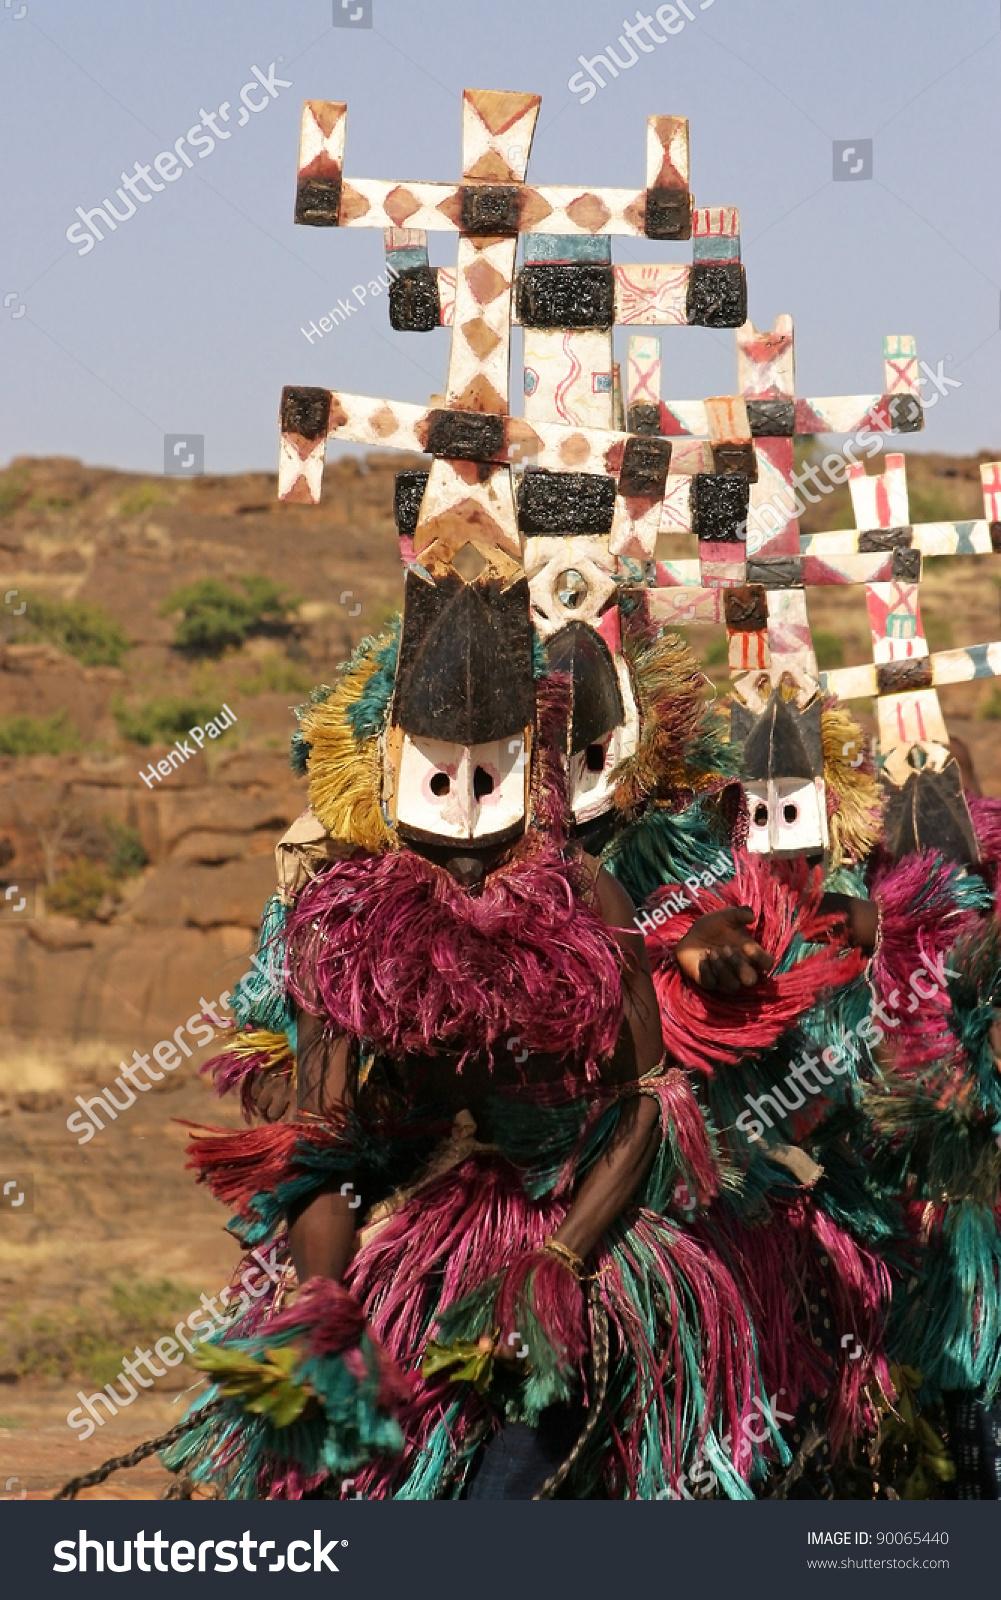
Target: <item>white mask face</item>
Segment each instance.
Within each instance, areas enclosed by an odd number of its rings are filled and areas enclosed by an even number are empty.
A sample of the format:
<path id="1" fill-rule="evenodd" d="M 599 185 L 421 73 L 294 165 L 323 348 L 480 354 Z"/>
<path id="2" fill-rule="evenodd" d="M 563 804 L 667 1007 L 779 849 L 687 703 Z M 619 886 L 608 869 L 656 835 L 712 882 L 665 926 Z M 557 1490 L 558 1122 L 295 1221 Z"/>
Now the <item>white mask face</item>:
<path id="1" fill-rule="evenodd" d="M 820 779 L 785 778 L 772 780 L 750 780 L 745 783 L 750 819 L 747 847 L 751 853 L 784 857 L 811 854 L 829 848 L 829 842 L 824 781 Z"/>
<path id="2" fill-rule="evenodd" d="M 427 841 L 459 841 L 480 843 L 516 834 L 526 819 L 529 732 L 473 747 L 463 747 L 450 742 L 403 736 L 395 779 L 395 820 L 402 833 Z"/>
<path id="3" fill-rule="evenodd" d="M 639 736 L 638 715 L 627 665 L 620 656 L 614 661 L 625 715 L 624 720 L 597 742 L 571 755 L 569 765 L 569 785 L 572 812 L 576 823 L 586 823 L 610 810 L 614 790 L 610 780 L 611 774 L 619 763 L 635 752 Z"/>

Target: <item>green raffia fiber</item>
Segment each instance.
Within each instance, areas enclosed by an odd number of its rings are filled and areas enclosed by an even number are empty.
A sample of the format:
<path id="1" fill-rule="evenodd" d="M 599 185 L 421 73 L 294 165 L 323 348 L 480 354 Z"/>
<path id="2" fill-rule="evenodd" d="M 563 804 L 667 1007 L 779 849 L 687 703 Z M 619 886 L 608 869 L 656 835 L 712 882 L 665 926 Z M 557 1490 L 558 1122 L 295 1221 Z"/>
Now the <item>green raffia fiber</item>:
<path id="1" fill-rule="evenodd" d="M 636 821 L 626 825 L 609 843 L 602 855 L 603 864 L 628 892 L 636 905 L 641 906 L 654 891 L 665 884 L 681 884 L 686 876 L 707 871 L 722 853 L 729 856 L 724 829 L 714 806 L 705 800 L 698 800 L 678 814 L 649 806 Z M 726 876 L 732 876 L 732 866 Z"/>
<path id="2" fill-rule="evenodd" d="M 549 674 L 549 666 L 545 643 L 537 631 L 533 630 L 533 679 L 541 679 Z"/>
<path id="3" fill-rule="evenodd" d="M 1001 1235 L 996 1214 L 990 1206 L 964 1201 L 946 1207 L 941 1223 L 934 1230 L 922 1262 L 918 1286 L 896 1298 L 889 1347 L 894 1358 L 919 1367 L 924 1376 L 923 1397 L 934 1396 L 942 1389 L 983 1390 L 984 1403 L 991 1404 L 1001 1389 Z"/>
<path id="4" fill-rule="evenodd" d="M 296 1028 L 294 1008 L 285 990 L 283 977 L 285 952 L 284 935 L 286 909 L 279 897 L 275 894 L 268 900 L 262 915 L 255 951 L 256 961 L 236 985 L 231 998 L 231 1006 L 240 1028 L 250 1026 L 288 1035 L 291 1049 L 296 1049 Z"/>
<path id="5" fill-rule="evenodd" d="M 996 921 L 958 942 L 945 965 L 959 975 L 947 980 L 952 1007 L 951 1024 L 962 1054 L 955 1068 L 965 1067 L 967 1078 L 975 1087 L 978 1108 L 996 1124 L 1001 1118 L 1001 1078 L 990 1041 L 990 1033 L 1001 1005 L 1001 927 Z"/>
<path id="6" fill-rule="evenodd" d="M 736 1442 L 721 1438 L 721 1418 L 706 1416 L 707 1402 L 701 1368 L 704 1339 L 696 1297 L 679 1270 L 675 1275 L 676 1297 L 668 1304 L 659 1265 L 636 1230 L 618 1227 L 609 1234 L 610 1250 L 622 1288 L 624 1304 L 615 1308 L 619 1317 L 626 1313 L 642 1337 L 631 1339 L 632 1350 L 620 1352 L 611 1369 L 608 1404 L 618 1416 L 628 1409 L 628 1396 L 637 1383 L 633 1364 L 640 1349 L 640 1387 L 652 1397 L 643 1420 L 633 1497 L 640 1499 L 677 1498 L 677 1482 L 699 1455 L 716 1476 L 724 1497 L 736 1500 L 753 1499 L 753 1492 L 733 1468 L 732 1457 Z M 673 1325 L 685 1378 L 676 1380 L 689 1400 L 686 1412 L 679 1417 L 681 1459 L 672 1464 L 665 1460 L 662 1439 L 667 1423 L 661 1412 L 665 1400 L 656 1394 L 659 1363 L 657 1353 L 663 1341 L 657 1326 Z M 763 1477 L 767 1469 L 755 1448 L 751 1476 Z M 778 1434 L 774 1443 L 783 1465 L 792 1458 Z M 705 1423 L 706 1433 L 700 1447 L 698 1434 Z M 668 1400 L 674 1397 L 676 1384 L 669 1385 Z"/>
<path id="7" fill-rule="evenodd" d="M 358 698 L 349 708 L 347 714 L 355 739 L 360 743 L 379 735 L 385 727 L 394 686 L 402 621 L 398 613 L 386 632 L 377 639 L 369 638 L 362 641 L 343 670 L 348 671 L 368 658 L 376 662 L 376 670 L 368 680 Z"/>
<path id="8" fill-rule="evenodd" d="M 260 1470 L 277 1462 L 294 1462 L 305 1477 L 326 1471 L 336 1478 L 353 1472 L 379 1454 L 398 1454 L 404 1443 L 399 1423 L 377 1405 L 381 1379 L 372 1342 L 363 1334 L 350 1367 L 342 1355 L 300 1356 L 290 1342 L 302 1332 L 286 1330 L 256 1338 L 226 1341 L 224 1329 L 199 1352 L 199 1362 L 217 1379 L 190 1411 L 192 1430 L 162 1454 L 163 1464 L 172 1472 L 185 1471 L 194 1481 L 223 1486 L 226 1499 L 256 1499 Z M 227 1397 L 223 1410 L 199 1423 L 198 1411 L 221 1397 Z M 304 1413 L 305 1401 L 315 1396 L 320 1409 Z M 239 1449 L 229 1448 L 238 1439 Z"/>
<path id="9" fill-rule="evenodd" d="M 301 731 L 298 727 L 293 734 L 290 743 L 290 766 L 296 775 L 304 777 L 307 773 L 311 745 L 304 737 Z M 325 703 L 334 692 L 333 687 L 321 685 L 312 689 L 306 702 L 294 708 L 295 718 L 300 722 L 308 709 L 315 705 Z"/>
<path id="10" fill-rule="evenodd" d="M 394 686 L 402 618 L 397 613 L 386 632 L 377 637 L 369 636 L 360 641 L 347 661 L 338 670 L 345 674 L 368 660 L 375 660 L 376 668 L 356 701 L 348 708 L 347 715 L 354 737 L 359 744 L 381 733 L 385 725 Z M 292 735 L 290 750 L 290 764 L 297 775 L 306 776 L 311 747 L 298 728 Z M 294 715 L 299 723 L 312 706 L 326 702 L 335 691 L 331 686 L 321 685 L 311 690 L 307 701 L 295 708 Z"/>
<path id="11" fill-rule="evenodd" d="M 418 1455 L 410 1474 L 393 1496 L 396 1500 L 419 1501 L 459 1497 L 465 1475 L 461 1463 L 462 1456 L 466 1456 L 466 1467 L 475 1453 L 476 1445 L 460 1453 L 460 1465 L 456 1460 L 456 1429 L 462 1414 L 463 1400 L 457 1399 L 445 1410 L 422 1451 Z"/>
<path id="12" fill-rule="evenodd" d="M 575 1171 L 578 1177 L 583 1176 L 612 1136 L 620 1115 L 620 1105 L 614 1104 L 594 1120 L 581 1144 L 588 1116 L 588 1103 L 580 1099 L 558 1106 L 540 1106 L 497 1095 L 490 1097 L 488 1117 L 491 1139 L 517 1167 L 526 1192 L 534 1199 L 552 1192 L 565 1166 L 576 1154 Z"/>
<path id="13" fill-rule="evenodd" d="M 1001 1189 L 1001 1155 L 990 1122 L 978 1114 L 970 1098 L 964 1104 L 954 1099 L 944 1107 L 920 1084 L 887 1071 L 882 1087 L 866 1096 L 866 1108 L 881 1140 L 875 1163 L 883 1182 L 902 1191 L 913 1184 L 916 1197 L 936 1204 L 946 1196 L 993 1204 Z"/>

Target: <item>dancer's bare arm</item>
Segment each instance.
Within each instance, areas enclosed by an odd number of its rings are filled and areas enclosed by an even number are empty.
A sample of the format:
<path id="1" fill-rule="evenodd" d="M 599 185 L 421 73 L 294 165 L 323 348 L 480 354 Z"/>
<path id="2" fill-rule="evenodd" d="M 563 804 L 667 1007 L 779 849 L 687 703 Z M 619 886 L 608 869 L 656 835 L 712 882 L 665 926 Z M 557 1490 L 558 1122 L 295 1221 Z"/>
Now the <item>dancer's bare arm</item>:
<path id="1" fill-rule="evenodd" d="M 553 1237 L 583 1258 L 594 1249 L 607 1229 L 628 1205 L 649 1171 L 660 1142 L 659 1106 L 651 1096 L 639 1095 L 625 1102 L 613 1140 L 576 1190 L 569 1212 Z M 601 913 L 623 952 L 623 1036 L 616 1054 L 616 1077 L 635 1081 L 656 1068 L 664 1053 L 659 1012 L 643 938 L 634 921 L 635 909 L 627 892 L 603 868 L 595 880 Z"/>
<path id="2" fill-rule="evenodd" d="M 336 1180 L 289 1210 L 289 1242 L 299 1284 L 314 1276 L 341 1279 L 355 1251 L 355 1211 L 349 1209 L 354 1193 L 340 1194 L 341 1182 Z M 297 1079 L 299 1112 L 328 1117 L 351 1107 L 353 1101 L 349 1081 L 349 1041 L 343 1037 L 332 1038 L 324 1033 L 321 1020 L 300 1009 L 298 1017 Z"/>

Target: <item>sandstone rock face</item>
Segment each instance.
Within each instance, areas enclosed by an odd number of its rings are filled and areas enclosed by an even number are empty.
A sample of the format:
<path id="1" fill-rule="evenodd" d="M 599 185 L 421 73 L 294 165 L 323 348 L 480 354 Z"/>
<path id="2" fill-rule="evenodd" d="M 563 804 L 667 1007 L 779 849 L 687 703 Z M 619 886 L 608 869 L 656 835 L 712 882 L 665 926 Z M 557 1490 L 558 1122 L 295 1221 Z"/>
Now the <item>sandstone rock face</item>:
<path id="1" fill-rule="evenodd" d="M 111 1041 L 131 1051 L 171 1032 L 245 972 L 260 912 L 275 883 L 273 844 L 306 805 L 306 785 L 287 765 L 293 708 L 311 686 L 333 682 L 339 665 L 363 635 L 380 632 L 402 597 L 402 574 L 392 513 L 395 471 L 427 464 L 416 457 L 349 458 L 329 462 L 319 507 L 278 505 L 274 478 L 264 474 L 187 480 L 145 479 L 64 459 L 15 461 L 0 477 L 0 596 L 15 588 L 28 602 L 20 624 L 0 605 L 0 728 L 11 719 L 62 717 L 72 737 L 62 754 L 0 755 L 0 1049 L 5 1035 Z M 172 646 L 175 619 L 160 613 L 168 594 L 206 577 L 238 589 L 242 576 L 263 575 L 301 603 L 282 636 L 252 638 L 220 659 L 194 662 Z M 922 609 L 933 649 L 1001 638 L 991 557 L 928 565 L 922 587 Z M 46 913 L 44 888 L 81 858 L 94 858 L 95 840 L 110 828 L 131 829 L 148 863 L 121 881 L 86 920 Z M 25 636 L 33 596 L 98 605 L 134 642 L 119 666 L 86 664 L 48 639 Z M 225 703 L 237 719 L 219 738 L 177 761 L 175 746 L 131 743 L 122 736 L 120 712 L 168 695 L 208 717 Z M 924 520 L 981 516 L 978 461 L 914 455 L 908 459 L 913 502 Z M 943 692 L 943 703 L 953 733 L 969 744 L 981 785 L 987 795 L 1001 792 L 1001 742 L 987 713 L 991 694 L 1001 715 L 1001 693 L 993 684 L 962 684 Z M 811 594 L 811 619 L 818 642 L 823 634 L 843 646 L 845 664 L 869 658 L 870 645 L 862 593 L 853 612 L 844 590 Z M 828 497 L 802 520 L 804 532 L 852 524 L 846 488 Z M 693 626 L 687 636 L 698 656 L 720 644 L 723 630 Z M 20 921 L 3 896 L 10 884 L 26 890 L 26 912 Z M 175 766 L 149 777 L 175 747 Z M 725 664 L 708 668 L 717 681 L 726 678 Z"/>
<path id="2" fill-rule="evenodd" d="M 329 681 L 361 636 L 378 631 L 400 602 L 402 577 L 392 513 L 394 471 L 418 460 L 331 461 L 322 506 L 302 509 L 278 504 L 275 479 L 265 474 L 187 480 L 145 479 L 64 459 L 18 461 L 0 475 L 0 596 L 14 588 L 28 605 L 19 622 L 0 604 L 0 730 L 14 718 L 62 719 L 64 753 L 0 756 L 0 1036 L 105 1043 L 144 1050 L 229 988 L 247 968 L 260 914 L 275 883 L 273 845 L 306 804 L 305 784 L 287 766 L 292 710 L 316 683 Z M 164 599 L 177 589 L 210 577 L 239 592 L 242 576 L 263 576 L 302 603 L 287 628 L 255 637 L 219 658 L 194 660 L 172 646 L 177 617 L 160 614 Z M 84 920 L 46 910 L 44 889 L 82 859 L 100 862 L 100 835 L 127 828 L 147 856 L 144 868 L 119 880 Z M 120 665 L 88 663 L 30 628 L 33 597 L 96 605 L 133 640 Z M 164 774 L 154 771 L 175 745 L 133 743 L 123 737 L 120 712 L 165 698 L 193 707 L 188 728 L 228 705 L 237 720 L 217 739 L 207 737 Z M 2 893 L 11 883 L 23 886 L 27 905 L 20 920 L 11 910 Z"/>
<path id="3" fill-rule="evenodd" d="M 242 926 L 250 930 L 257 927 L 265 901 L 275 888 L 274 859 L 269 855 L 246 860 L 229 860 L 213 867 L 196 862 L 170 861 L 153 874 L 131 908 L 131 921 L 140 927 L 155 928 L 194 927 L 208 929 L 224 925 Z"/>

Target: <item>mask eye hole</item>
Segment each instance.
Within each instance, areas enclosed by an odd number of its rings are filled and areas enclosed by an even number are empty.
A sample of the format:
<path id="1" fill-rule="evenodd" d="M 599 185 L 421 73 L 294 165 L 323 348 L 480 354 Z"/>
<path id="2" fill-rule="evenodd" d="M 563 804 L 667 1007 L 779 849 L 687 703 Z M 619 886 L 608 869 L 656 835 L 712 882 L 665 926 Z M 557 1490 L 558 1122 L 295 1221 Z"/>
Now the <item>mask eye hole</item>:
<path id="1" fill-rule="evenodd" d="M 577 569 L 567 569 L 558 576 L 556 582 L 556 593 L 561 605 L 567 610 L 573 611 L 580 607 L 589 592 L 587 581 Z"/>
<path id="2" fill-rule="evenodd" d="M 450 792 L 451 781 L 447 773 L 439 771 L 432 775 L 429 781 L 430 792 L 437 798 L 442 798 Z"/>
<path id="3" fill-rule="evenodd" d="M 753 822 L 756 827 L 762 828 L 767 826 L 768 822 L 768 807 L 766 803 L 762 802 L 758 802 L 754 808 L 753 817 Z"/>
<path id="4" fill-rule="evenodd" d="M 605 746 L 599 743 L 592 743 L 586 747 L 585 756 L 585 766 L 587 771 L 596 774 L 604 771 L 606 752 Z"/>
<path id="5" fill-rule="evenodd" d="M 479 800 L 492 793 L 495 787 L 494 776 L 481 766 L 477 766 L 474 773 L 473 788 L 474 797 Z"/>
<path id="6" fill-rule="evenodd" d="M 799 808 L 797 804 L 788 800 L 783 806 L 782 814 L 784 822 L 788 825 L 792 825 L 799 819 Z"/>

